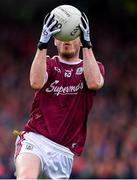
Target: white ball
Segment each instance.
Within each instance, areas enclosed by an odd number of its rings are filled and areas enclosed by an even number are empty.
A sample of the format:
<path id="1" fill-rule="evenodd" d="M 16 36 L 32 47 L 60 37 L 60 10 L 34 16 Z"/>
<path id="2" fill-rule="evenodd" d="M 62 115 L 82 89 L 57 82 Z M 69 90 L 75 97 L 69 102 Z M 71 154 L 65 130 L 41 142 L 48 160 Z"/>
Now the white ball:
<path id="1" fill-rule="evenodd" d="M 80 30 L 79 25 L 81 22 L 81 13 L 76 7 L 69 5 L 62 5 L 57 7 L 51 11 L 51 14 L 54 14 L 57 21 L 58 22 L 55 28 L 57 27 L 61 28 L 61 31 L 53 36 L 55 37 L 55 38 L 62 41 L 70 41 L 76 39 L 80 34 Z"/>

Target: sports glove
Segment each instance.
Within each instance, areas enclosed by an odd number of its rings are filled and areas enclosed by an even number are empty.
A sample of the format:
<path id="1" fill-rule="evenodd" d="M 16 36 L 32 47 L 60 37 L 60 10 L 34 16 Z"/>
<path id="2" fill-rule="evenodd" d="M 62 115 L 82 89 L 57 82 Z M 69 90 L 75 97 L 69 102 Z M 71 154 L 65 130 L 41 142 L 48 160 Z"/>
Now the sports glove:
<path id="1" fill-rule="evenodd" d="M 41 35 L 38 45 L 38 47 L 40 50 L 45 49 L 46 49 L 49 42 L 52 36 L 60 31 L 60 29 L 58 28 L 54 29 L 54 28 L 57 24 L 57 20 L 54 19 L 54 15 L 49 13 L 45 16 L 45 17 L 44 19 L 42 32 Z"/>
<path id="2" fill-rule="evenodd" d="M 82 23 L 80 25 L 81 33 L 80 37 L 83 48 L 88 48 L 89 50 L 92 46 L 90 39 L 90 35 L 89 22 L 87 17 L 83 11 L 82 14 L 81 21 Z"/>

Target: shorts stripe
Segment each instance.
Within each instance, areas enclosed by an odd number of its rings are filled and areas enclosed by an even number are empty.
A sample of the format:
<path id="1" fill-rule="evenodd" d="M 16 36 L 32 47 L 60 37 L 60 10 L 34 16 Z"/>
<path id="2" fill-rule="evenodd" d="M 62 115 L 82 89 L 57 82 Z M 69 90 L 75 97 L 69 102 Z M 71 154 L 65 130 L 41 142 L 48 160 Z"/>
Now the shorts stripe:
<path id="1" fill-rule="evenodd" d="M 16 158 L 19 154 L 22 147 L 22 142 L 25 140 L 24 135 L 26 132 L 22 132 L 19 136 L 19 138 L 16 143 L 17 143 L 17 144 L 16 148 L 17 146 L 15 154 L 15 160 Z"/>

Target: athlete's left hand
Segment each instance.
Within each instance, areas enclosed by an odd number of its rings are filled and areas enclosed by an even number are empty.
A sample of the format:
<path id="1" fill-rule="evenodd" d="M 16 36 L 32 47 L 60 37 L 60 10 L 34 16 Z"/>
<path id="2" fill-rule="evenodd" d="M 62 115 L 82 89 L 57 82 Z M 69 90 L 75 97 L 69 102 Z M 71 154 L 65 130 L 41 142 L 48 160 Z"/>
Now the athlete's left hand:
<path id="1" fill-rule="evenodd" d="M 81 42 L 83 46 L 83 48 L 91 48 L 92 46 L 90 39 L 90 35 L 89 22 L 87 17 L 84 12 L 82 12 L 82 16 L 81 19 L 82 23 L 80 24 L 81 34 L 80 36 Z"/>

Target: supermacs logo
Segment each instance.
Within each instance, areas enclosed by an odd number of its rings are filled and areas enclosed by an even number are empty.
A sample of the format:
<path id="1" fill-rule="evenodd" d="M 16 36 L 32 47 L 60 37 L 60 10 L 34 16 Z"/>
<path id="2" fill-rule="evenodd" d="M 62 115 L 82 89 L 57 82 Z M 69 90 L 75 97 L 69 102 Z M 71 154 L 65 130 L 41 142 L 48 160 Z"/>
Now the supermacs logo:
<path id="1" fill-rule="evenodd" d="M 64 87 L 60 85 L 59 84 L 59 80 L 56 80 L 52 83 L 51 83 L 49 87 L 44 90 L 49 93 L 49 92 L 53 92 L 54 93 L 58 96 L 59 95 L 64 95 L 68 94 L 72 95 L 77 94 L 80 89 L 83 89 L 83 82 L 80 82 L 80 83 L 76 85 L 64 86 Z"/>

